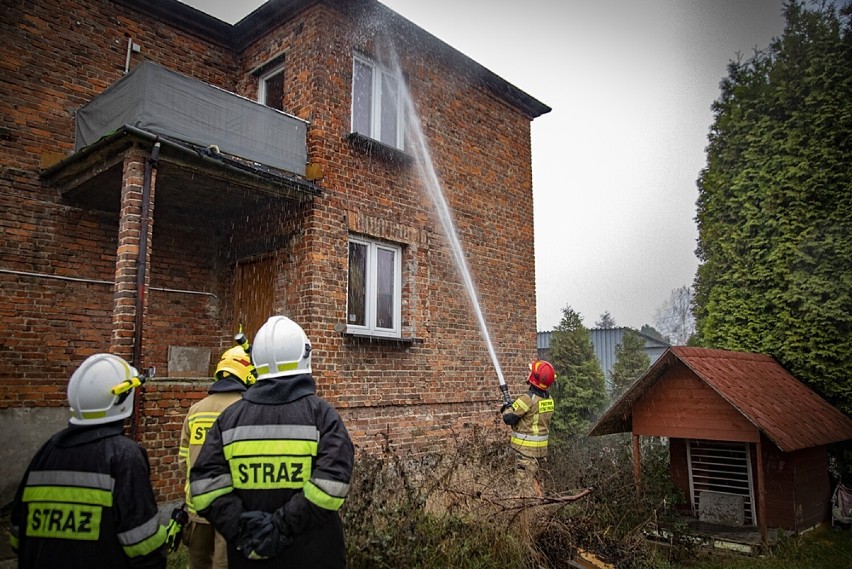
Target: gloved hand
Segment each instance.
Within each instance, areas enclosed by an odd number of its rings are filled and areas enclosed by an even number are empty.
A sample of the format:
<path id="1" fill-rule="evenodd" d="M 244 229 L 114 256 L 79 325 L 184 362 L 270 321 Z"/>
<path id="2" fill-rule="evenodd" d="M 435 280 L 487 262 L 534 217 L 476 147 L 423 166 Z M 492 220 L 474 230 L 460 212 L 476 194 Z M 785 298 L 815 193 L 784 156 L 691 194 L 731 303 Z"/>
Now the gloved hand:
<path id="1" fill-rule="evenodd" d="M 281 507 L 273 513 L 273 523 L 278 531 L 280 544 L 282 549 L 292 544 L 293 540 L 291 528 L 287 524 L 284 519 L 285 511 L 284 507 Z"/>
<path id="2" fill-rule="evenodd" d="M 236 549 L 240 551 L 247 559 L 264 559 L 267 557 L 257 551 L 262 541 L 266 539 L 273 530 L 272 517 L 270 513 L 258 511 L 244 512 L 240 518 L 240 529 L 236 543 Z"/>
<path id="3" fill-rule="evenodd" d="M 240 518 L 240 536 L 246 538 L 259 535 L 264 534 L 271 530 L 271 513 L 260 511 L 250 511 L 242 514 Z"/>
<path id="4" fill-rule="evenodd" d="M 288 545 L 292 543 L 292 539 L 281 531 L 283 527 L 283 519 L 276 520 L 272 513 L 253 511 L 241 514 L 241 528 L 238 535 L 236 547 L 246 558 L 251 560 L 268 559 L 276 556 Z"/>
<path id="5" fill-rule="evenodd" d="M 181 542 L 185 526 L 188 524 L 189 518 L 186 509 L 186 504 L 182 504 L 181 506 L 173 510 L 171 516 L 169 523 L 166 527 L 166 546 L 169 551 L 176 552 Z"/>

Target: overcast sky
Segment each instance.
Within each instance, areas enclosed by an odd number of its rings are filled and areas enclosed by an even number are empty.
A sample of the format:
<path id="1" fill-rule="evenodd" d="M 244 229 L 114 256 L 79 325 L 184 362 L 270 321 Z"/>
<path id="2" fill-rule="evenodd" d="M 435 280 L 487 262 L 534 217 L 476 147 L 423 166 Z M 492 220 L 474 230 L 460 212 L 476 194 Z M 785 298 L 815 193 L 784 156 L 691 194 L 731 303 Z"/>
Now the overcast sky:
<path id="1" fill-rule="evenodd" d="M 727 74 L 727 63 L 741 54 L 746 59 L 783 32 L 782 0 L 381 0 L 387 6 L 553 109 L 532 122 L 533 188 L 534 192 L 538 329 L 543 332 L 558 325 L 566 304 L 582 315 L 589 328 L 608 310 L 619 326 L 654 325 L 654 313 L 677 287 L 691 284 L 697 268 L 695 210 L 698 176 L 705 163 L 705 148 L 712 119 L 711 104 L 719 97 L 719 83 Z M 264 2 L 257 0 L 186 0 L 191 5 L 232 24 Z"/>

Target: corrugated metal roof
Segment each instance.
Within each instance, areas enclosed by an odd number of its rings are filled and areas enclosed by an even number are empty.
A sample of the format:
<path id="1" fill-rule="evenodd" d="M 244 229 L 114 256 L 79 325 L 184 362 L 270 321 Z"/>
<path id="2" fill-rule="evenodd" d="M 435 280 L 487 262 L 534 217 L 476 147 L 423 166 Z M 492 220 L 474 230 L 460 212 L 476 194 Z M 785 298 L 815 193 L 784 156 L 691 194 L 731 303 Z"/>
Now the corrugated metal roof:
<path id="1" fill-rule="evenodd" d="M 616 361 L 615 353 L 617 346 L 621 344 L 626 331 L 630 330 L 639 336 L 644 342 L 644 351 L 652 364 L 659 358 L 670 345 L 664 341 L 627 327 L 618 327 L 614 328 L 594 328 L 588 330 L 593 349 L 601 369 L 609 386 L 611 379 L 612 369 Z M 537 334 L 537 351 L 550 350 L 553 331 L 541 332 L 540 330 Z"/>
<path id="2" fill-rule="evenodd" d="M 632 408 L 652 385 L 664 377 L 666 370 L 678 360 L 684 364 L 770 439 L 783 451 L 788 452 L 852 439 L 852 420 L 827 402 L 786 370 L 770 356 L 753 353 L 682 347 L 672 347 L 640 378 L 631 387 L 604 415 L 589 434 L 594 436 L 631 430 Z"/>

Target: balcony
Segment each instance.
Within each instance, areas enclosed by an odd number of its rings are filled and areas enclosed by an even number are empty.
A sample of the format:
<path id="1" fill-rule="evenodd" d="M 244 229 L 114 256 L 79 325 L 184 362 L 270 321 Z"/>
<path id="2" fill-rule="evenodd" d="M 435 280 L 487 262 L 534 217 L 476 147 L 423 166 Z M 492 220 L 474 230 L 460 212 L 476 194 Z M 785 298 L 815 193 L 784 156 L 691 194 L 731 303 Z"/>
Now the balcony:
<path id="1" fill-rule="evenodd" d="M 281 170 L 300 176 L 305 176 L 307 157 L 306 122 L 256 102 L 150 62 L 144 62 L 76 112 L 75 153 L 126 126 L 167 139 L 187 143 L 241 159 L 249 164 Z"/>

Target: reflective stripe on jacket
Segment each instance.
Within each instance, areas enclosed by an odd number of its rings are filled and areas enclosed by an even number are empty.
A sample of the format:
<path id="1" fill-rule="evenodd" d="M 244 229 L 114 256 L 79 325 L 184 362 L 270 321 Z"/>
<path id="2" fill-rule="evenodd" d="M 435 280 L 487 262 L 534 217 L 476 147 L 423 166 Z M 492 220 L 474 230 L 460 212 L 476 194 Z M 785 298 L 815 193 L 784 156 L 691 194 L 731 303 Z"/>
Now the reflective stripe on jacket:
<path id="1" fill-rule="evenodd" d="M 242 400 L 227 408 L 207 433 L 206 441 L 190 473 L 190 493 L 195 506 L 229 542 L 229 550 L 234 547 L 233 541 L 239 531 L 239 519 L 242 512 L 259 511 L 272 512 L 284 507 L 284 520 L 293 533 L 294 543 L 280 554 L 281 559 L 286 558 L 288 568 L 341 567 L 345 566 L 345 546 L 338 512 L 348 493 L 354 458 L 354 448 L 344 424 L 334 408 L 315 394 L 315 385 L 312 376 L 306 374 L 259 381 L 246 391 Z M 261 566 L 229 551 L 229 564 L 232 568 Z"/>
<path id="2" fill-rule="evenodd" d="M 547 455 L 550 422 L 555 406 L 552 398 L 544 397 L 532 391 L 528 394 L 521 395 L 514 401 L 511 408 L 504 411 L 504 415 L 509 414 L 514 415 L 518 420 L 514 422 L 510 441 L 511 447 L 526 456 L 540 458 Z"/>
<path id="3" fill-rule="evenodd" d="M 113 567 L 120 568 L 165 568 L 165 527 L 160 525 L 158 511 L 149 479 L 149 466 L 146 453 L 137 443 L 122 435 L 123 421 L 104 425 L 69 428 L 55 435 L 41 448 L 29 466 L 16 495 L 11 516 L 12 544 L 18 549 L 20 568 L 62 567 L 71 568 Z"/>
<path id="4" fill-rule="evenodd" d="M 206 438 L 207 430 L 211 427 L 222 411 L 235 402 L 241 399 L 242 394 L 246 386 L 234 378 L 226 378 L 216 381 L 212 386 L 208 396 L 191 406 L 184 421 L 179 449 L 179 458 L 183 464 L 186 472 L 185 497 L 188 512 L 191 520 L 200 523 L 208 523 L 204 518 L 198 516 L 192 503 L 189 487 L 189 478 L 190 470 L 196 459 Z"/>

